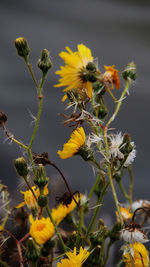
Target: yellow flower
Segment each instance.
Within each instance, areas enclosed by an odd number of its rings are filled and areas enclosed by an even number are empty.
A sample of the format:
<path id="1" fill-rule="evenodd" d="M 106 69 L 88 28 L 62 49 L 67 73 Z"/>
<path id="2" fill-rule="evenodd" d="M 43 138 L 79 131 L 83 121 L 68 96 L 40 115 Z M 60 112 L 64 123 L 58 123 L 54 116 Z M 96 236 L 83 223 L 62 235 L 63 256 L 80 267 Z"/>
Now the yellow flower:
<path id="1" fill-rule="evenodd" d="M 69 141 L 65 144 L 64 145 L 63 149 L 61 152 L 60 150 L 57 152 L 62 159 L 65 159 L 71 157 L 77 153 L 79 151 L 80 147 L 82 147 L 84 145 L 86 136 L 85 135 L 84 129 L 81 127 L 79 128 L 77 128 L 71 135 L 71 137 Z"/>
<path id="2" fill-rule="evenodd" d="M 128 209 L 126 208 L 120 207 L 120 211 L 124 222 L 125 221 L 126 221 L 132 218 L 133 214 L 134 213 L 130 213 L 129 208 Z M 121 221 L 119 219 L 118 212 L 116 212 L 117 220 L 117 221 Z"/>
<path id="3" fill-rule="evenodd" d="M 134 266 L 137 267 L 148 267 L 149 263 L 149 254 L 144 245 L 140 243 L 129 244 L 131 256 L 133 257 Z M 125 267 L 132 267 L 132 263 L 131 260 L 128 250 L 128 248 L 126 248 L 126 250 L 123 256 L 124 258 L 124 262 L 126 263 Z"/>
<path id="4" fill-rule="evenodd" d="M 92 96 L 92 83 L 83 79 L 82 74 L 84 70 L 89 62 L 93 62 L 93 58 L 91 52 L 91 50 L 84 45 L 80 44 L 77 46 L 78 50 L 77 52 L 73 52 L 69 47 L 66 47 L 67 52 L 63 51 L 59 55 L 64 61 L 66 65 L 65 66 L 61 66 L 61 70 L 56 71 L 56 74 L 60 75 L 61 77 L 59 80 L 59 84 L 55 85 L 55 87 L 60 87 L 65 86 L 64 92 L 65 92 L 72 89 L 78 89 L 79 93 L 81 93 L 81 95 L 86 92 L 88 97 L 91 98 Z M 63 102 L 66 98 L 66 94 L 63 100 Z"/>
<path id="5" fill-rule="evenodd" d="M 47 218 L 42 217 L 41 219 L 33 220 L 32 214 L 31 216 L 30 214 L 29 218 L 31 225 L 30 230 L 30 234 L 35 240 L 39 245 L 43 244 L 53 236 L 54 232 L 54 227 L 49 217 Z"/>
<path id="6" fill-rule="evenodd" d="M 75 209 L 77 205 L 73 199 L 72 201 L 69 205 L 68 203 L 68 207 L 62 204 L 58 205 L 59 206 L 55 209 L 52 209 L 51 215 L 52 215 L 54 222 L 55 220 L 56 225 L 57 225 L 70 213 Z M 77 202 L 79 202 L 79 198 L 78 195 L 73 197 L 75 198 Z M 80 198 L 81 200 L 82 196 L 80 193 Z"/>
<path id="7" fill-rule="evenodd" d="M 32 192 L 30 191 L 32 190 L 28 190 L 24 192 L 22 190 L 21 192 L 24 196 L 24 201 L 17 206 L 16 208 L 19 208 L 25 205 L 27 205 L 28 208 L 31 209 L 37 208 L 38 206 L 37 202 Z M 39 199 L 37 198 L 41 195 L 40 194 L 39 188 L 36 188 L 36 186 L 33 186 L 32 189 L 37 199 Z M 48 187 L 47 189 L 48 183 L 44 188 L 44 195 L 47 195 L 48 193 Z"/>
<path id="8" fill-rule="evenodd" d="M 61 260 L 61 263 L 57 263 L 57 267 L 81 267 L 84 262 L 85 262 L 88 257 L 90 253 L 85 249 L 84 250 L 81 246 L 80 249 L 78 256 L 76 253 L 76 247 L 75 247 L 73 252 L 67 252 L 66 254 L 69 259 L 65 259 Z"/>
<path id="9" fill-rule="evenodd" d="M 121 88 L 120 87 L 120 80 L 118 74 L 118 70 L 114 68 L 114 65 L 110 66 L 104 66 L 104 67 L 106 71 L 103 76 L 105 80 L 109 82 L 109 84 L 110 82 L 112 86 L 111 89 L 115 88 L 113 86 L 114 83 L 117 89 Z"/>

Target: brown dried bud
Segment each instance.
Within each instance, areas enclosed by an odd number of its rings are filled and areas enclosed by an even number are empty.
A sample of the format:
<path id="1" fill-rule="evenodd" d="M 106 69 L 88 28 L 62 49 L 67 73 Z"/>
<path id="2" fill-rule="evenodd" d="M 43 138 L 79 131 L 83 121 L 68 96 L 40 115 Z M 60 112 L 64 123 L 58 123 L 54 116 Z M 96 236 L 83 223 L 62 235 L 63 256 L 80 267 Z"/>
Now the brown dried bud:
<path id="1" fill-rule="evenodd" d="M 3 126 L 3 123 L 4 125 L 7 120 L 7 117 L 0 109 L 0 126 Z"/>

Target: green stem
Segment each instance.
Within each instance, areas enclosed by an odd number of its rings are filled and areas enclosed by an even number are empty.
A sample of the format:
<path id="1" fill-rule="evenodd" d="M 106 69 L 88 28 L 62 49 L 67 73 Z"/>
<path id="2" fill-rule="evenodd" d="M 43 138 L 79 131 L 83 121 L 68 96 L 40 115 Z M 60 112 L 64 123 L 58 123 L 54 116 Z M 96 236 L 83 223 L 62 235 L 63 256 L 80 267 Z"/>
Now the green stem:
<path id="1" fill-rule="evenodd" d="M 115 203 L 118 213 L 121 225 L 123 226 L 124 223 L 123 222 L 122 216 L 120 211 L 119 204 L 117 196 L 113 182 L 112 174 L 111 169 L 111 165 L 108 161 L 107 166 L 107 171 L 109 179 L 110 184 L 112 191 L 113 196 Z M 108 146 L 107 133 L 107 127 L 105 127 L 104 132 L 104 138 L 106 153 L 106 157 L 109 158 L 109 150 Z"/>
<path id="2" fill-rule="evenodd" d="M 130 206 L 132 203 L 132 201 L 130 197 L 125 190 L 123 185 L 121 181 L 121 180 L 117 182 L 119 186 L 121 191 L 126 199 L 130 202 Z"/>
<path id="3" fill-rule="evenodd" d="M 32 193 L 36 201 L 37 201 L 37 198 L 32 188 L 27 179 L 27 177 L 23 177 L 25 182 Z"/>
<path id="4" fill-rule="evenodd" d="M 95 223 L 100 207 L 101 202 L 103 198 L 109 184 L 109 182 L 108 182 L 103 189 L 100 195 L 96 204 L 97 207 L 95 208 L 94 213 L 88 228 L 85 236 L 84 245 L 85 245 L 87 239 Z"/>
<path id="5" fill-rule="evenodd" d="M 101 174 L 99 173 L 96 179 L 94 184 L 91 189 L 88 195 L 88 199 L 90 199 L 92 195 L 93 194 L 95 189 L 96 189 L 97 186 L 100 181 Z"/>
<path id="6" fill-rule="evenodd" d="M 32 66 L 29 62 L 27 58 L 25 61 L 25 62 L 31 75 L 31 76 L 36 87 L 38 90 L 38 83 L 36 79 L 32 69 Z"/>
<path id="7" fill-rule="evenodd" d="M 131 81 L 128 79 L 126 82 L 126 84 L 124 90 L 121 95 L 120 100 L 119 98 L 118 103 L 116 107 L 115 111 L 112 116 L 109 120 L 106 125 L 106 128 L 108 128 L 108 127 L 113 120 L 114 120 L 118 113 L 122 104 L 124 97 L 126 94 L 129 88 Z"/>
<path id="8" fill-rule="evenodd" d="M 131 201 L 130 205 L 131 203 L 132 205 L 133 193 L 133 185 L 134 179 L 133 175 L 132 168 L 131 166 L 128 166 L 128 170 L 130 179 L 129 190 L 129 194 Z"/>
<path id="9" fill-rule="evenodd" d="M 78 229 L 78 233 L 76 241 L 76 245 L 74 245 L 78 248 L 81 238 L 82 230 L 83 220 L 84 212 L 84 208 L 82 205 L 79 209 L 79 220 Z"/>
<path id="10" fill-rule="evenodd" d="M 106 255 L 104 262 L 104 266 L 105 266 L 109 258 L 109 254 L 111 245 L 112 245 L 112 241 L 110 240 L 107 246 L 107 250 Z"/>
<path id="11" fill-rule="evenodd" d="M 39 126 L 40 118 L 42 110 L 43 99 L 43 95 L 42 97 L 41 94 L 42 88 L 46 78 L 46 76 L 47 75 L 43 74 L 40 85 L 38 89 L 38 94 L 39 104 L 37 116 L 36 123 L 34 128 L 33 133 L 31 137 L 30 142 L 28 148 L 31 149 L 33 142 L 35 138 L 35 136 L 37 132 Z"/>
<path id="12" fill-rule="evenodd" d="M 53 219 L 52 214 L 51 216 L 50 210 L 47 204 L 46 208 L 46 212 L 47 210 L 48 215 L 50 218 L 53 224 L 57 235 L 61 244 L 63 249 L 64 249 L 64 252 L 67 252 L 67 250 L 63 240 L 59 231 L 59 230 L 56 225 L 54 220 Z"/>

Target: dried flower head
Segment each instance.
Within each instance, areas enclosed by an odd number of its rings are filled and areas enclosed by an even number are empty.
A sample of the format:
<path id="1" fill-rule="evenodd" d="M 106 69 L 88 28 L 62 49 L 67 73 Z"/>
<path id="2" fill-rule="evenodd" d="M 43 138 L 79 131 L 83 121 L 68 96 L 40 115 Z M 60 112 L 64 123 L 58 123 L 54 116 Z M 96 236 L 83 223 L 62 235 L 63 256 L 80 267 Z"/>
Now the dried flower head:
<path id="1" fill-rule="evenodd" d="M 85 249 L 84 250 L 81 246 L 80 249 L 79 254 L 77 254 L 76 247 L 75 247 L 73 251 L 74 252 L 67 252 L 66 254 L 68 258 L 69 259 L 64 259 L 60 261 L 62 262 L 57 263 L 57 267 L 81 267 L 84 262 L 85 262 L 88 257 L 90 253 Z"/>
<path id="2" fill-rule="evenodd" d="M 111 84 L 111 89 L 115 88 L 114 87 L 114 84 L 118 90 L 120 87 L 120 80 L 118 74 L 118 70 L 114 68 L 114 65 L 111 66 L 104 66 L 105 70 L 106 70 L 103 76 L 104 79 Z"/>
<path id="3" fill-rule="evenodd" d="M 124 155 L 123 154 L 120 150 L 121 146 L 123 142 L 123 137 L 121 133 L 121 132 L 118 134 L 116 134 L 109 136 L 109 142 L 110 140 L 109 149 L 109 156 L 113 158 L 119 158 L 117 159 L 122 160 L 124 159 Z M 124 167 L 128 167 L 134 160 L 134 159 L 136 156 L 136 151 L 135 147 L 134 142 L 131 142 L 131 144 L 133 148 L 131 152 L 129 154 L 124 164 Z"/>
<path id="4" fill-rule="evenodd" d="M 61 77 L 58 85 L 55 85 L 55 87 L 60 87 L 65 86 L 64 92 L 65 92 L 72 89 L 78 89 L 79 93 L 83 94 L 85 92 L 90 99 L 92 96 L 92 83 L 88 81 L 84 80 L 83 75 L 85 69 L 88 64 L 88 63 L 93 62 L 93 56 L 92 58 L 91 50 L 84 45 L 82 44 L 77 45 L 78 51 L 76 52 L 72 52 L 72 50 L 68 47 L 66 47 L 67 52 L 62 51 L 59 55 L 64 61 L 66 65 L 65 66 L 61 66 L 61 70 L 56 71 L 56 74 L 60 75 Z M 67 97 L 67 94 L 63 99 L 64 102 Z"/>
<path id="5" fill-rule="evenodd" d="M 144 243 L 149 241 L 149 240 L 146 233 L 142 230 L 141 229 L 139 226 L 139 225 L 130 224 L 126 226 L 125 225 L 125 229 L 124 227 L 120 232 L 120 238 L 125 241 L 129 243 L 133 243 L 137 242 Z"/>

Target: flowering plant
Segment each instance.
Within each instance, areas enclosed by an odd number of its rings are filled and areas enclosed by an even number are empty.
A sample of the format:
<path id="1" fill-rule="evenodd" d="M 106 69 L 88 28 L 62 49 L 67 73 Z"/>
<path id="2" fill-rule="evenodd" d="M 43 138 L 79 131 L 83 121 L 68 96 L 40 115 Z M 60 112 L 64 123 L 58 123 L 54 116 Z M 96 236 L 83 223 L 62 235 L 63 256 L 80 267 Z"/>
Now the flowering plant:
<path id="1" fill-rule="evenodd" d="M 114 243 L 121 240 L 123 253 L 118 260 L 118 266 L 149 266 L 149 253 L 143 243 L 149 241 L 147 234 L 142 228 L 150 216 L 150 202 L 142 200 L 133 201 L 133 183 L 132 164 L 136 156 L 135 145 L 129 134 L 115 133 L 110 127 L 111 123 L 115 120 L 122 104 L 129 92 L 130 86 L 136 78 L 136 67 L 132 61 L 121 74 L 125 82 L 124 89 L 120 89 L 121 84 L 118 70 L 114 66 L 104 66 L 104 73 L 99 69 L 89 48 L 82 44 L 78 45 L 78 49 L 75 53 L 67 46 L 65 52 L 61 52 L 60 56 L 64 61 L 65 65 L 60 67 L 56 74 L 60 76 L 59 83 L 54 87 L 65 87 L 62 100 L 68 109 L 72 110 L 70 115 L 64 115 L 65 119 L 64 124 L 73 128 L 70 138 L 58 152 L 59 157 L 63 160 L 78 155 L 94 169 L 94 183 L 87 195 L 78 191 L 73 192 L 64 175 L 58 166 L 49 159 L 47 151 L 40 154 L 31 150 L 39 126 L 43 103 L 44 92 L 43 88 L 48 72 L 53 65 L 47 49 L 42 50 L 38 65 L 42 73 L 42 80 L 38 83 L 33 72 L 32 66 L 29 61 L 30 49 L 25 38 L 20 37 L 15 40 L 15 45 L 19 56 L 23 58 L 30 73 L 37 90 L 38 110 L 34 128 L 28 146 L 16 139 L 8 130 L 6 125 L 7 116 L 0 110 L 0 125 L 6 136 L 25 151 L 27 156 L 15 159 L 14 164 L 18 175 L 24 180 L 27 187 L 25 191 L 20 191 L 24 200 L 15 207 L 15 220 L 19 220 L 27 231 L 19 241 L 12 231 L 8 230 L 7 222 L 14 212 L 14 208 L 10 205 L 7 187 L 1 182 L 0 187 L 0 195 L 2 206 L 6 208 L 1 220 L 0 230 L 1 254 L 0 266 L 7 266 L 5 254 L 7 250 L 7 239 L 12 238 L 15 242 L 17 250 L 17 260 L 21 266 L 54 266 L 61 267 L 99 266 L 103 267 L 107 265 L 110 255 L 110 250 Z M 57 208 L 50 209 L 48 200 L 49 192 L 49 179 L 46 174 L 45 165 L 53 166 L 58 172 L 66 187 L 66 192 L 61 196 L 56 198 L 60 203 Z M 104 198 L 109 187 L 111 189 L 116 209 L 116 220 L 109 230 L 99 213 Z M 89 224 L 85 223 L 85 214 L 89 211 L 91 198 L 95 193 L 96 203 Z M 109 94 L 115 106 L 113 114 L 109 116 L 105 101 L 106 94 Z M 72 224 L 72 231 L 66 232 L 59 224 L 69 215 L 68 222 Z M 120 205 L 116 191 L 117 185 L 125 198 L 125 203 Z M 129 189 L 125 188 L 123 183 L 124 172 L 129 174 Z M 115 89 L 120 90 L 120 99 L 115 98 Z M 85 133 L 85 125 L 89 126 L 89 134 Z M 29 222 L 26 228 L 25 221 Z"/>

